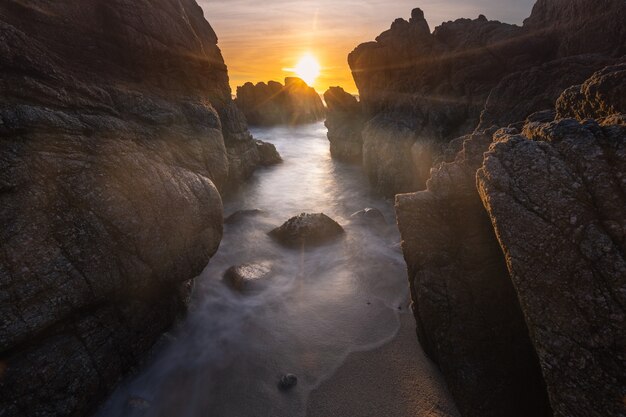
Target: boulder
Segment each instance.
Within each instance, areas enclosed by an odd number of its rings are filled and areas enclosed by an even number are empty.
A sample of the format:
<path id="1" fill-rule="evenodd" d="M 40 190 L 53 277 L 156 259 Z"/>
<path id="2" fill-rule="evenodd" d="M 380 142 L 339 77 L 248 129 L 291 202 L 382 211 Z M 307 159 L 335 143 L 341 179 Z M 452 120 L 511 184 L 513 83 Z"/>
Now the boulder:
<path id="1" fill-rule="evenodd" d="M 527 328 L 496 237 L 475 186 L 475 172 L 482 162 L 482 156 L 491 143 L 493 130 L 461 138 L 461 149 L 454 161 L 443 163 L 434 168 L 426 190 L 410 194 L 401 194 L 396 197 L 396 209 L 398 224 L 402 237 L 402 248 L 408 268 L 409 281 L 420 342 L 425 351 L 441 368 L 447 384 L 462 415 L 467 417 L 532 416 L 550 416 L 550 410 L 537 358 L 529 339 Z"/>
<path id="2" fill-rule="evenodd" d="M 265 166 L 269 166 L 279 164 L 283 161 L 275 146 L 270 143 L 257 140 L 255 142 L 259 154 L 260 160 L 260 165 Z"/>
<path id="3" fill-rule="evenodd" d="M 272 270 L 271 262 L 262 262 L 260 263 L 252 263 L 235 266 L 230 267 L 224 274 L 224 278 L 229 285 L 237 291 L 242 292 L 249 289 L 256 282 L 265 279 L 271 274 Z"/>
<path id="4" fill-rule="evenodd" d="M 281 377 L 278 385 L 280 389 L 285 391 L 293 388 L 297 385 L 298 379 L 296 375 L 290 374 L 286 374 Z"/>
<path id="5" fill-rule="evenodd" d="M 233 179 L 246 177 L 258 162 L 258 153 L 241 113 L 233 106 L 226 67 L 217 44 L 217 37 L 194 0 L 129 0 L 64 2 L 6 0 L 0 4 L 0 205 L 0 361 L 4 369 L 0 378 L 0 406 L 3 416 L 88 415 L 185 310 L 191 289 L 190 280 L 199 275 L 219 246 L 222 234 L 222 204 L 219 192 Z"/>
<path id="6" fill-rule="evenodd" d="M 601 125 L 591 119 L 581 123 L 571 118 L 547 123 L 529 123 L 520 135 L 515 132 L 500 135 L 485 156 L 484 166 L 478 171 L 478 188 L 499 240 L 536 351 L 539 357 L 555 417 L 584 417 L 619 416 L 624 414 L 626 346 L 626 258 L 626 176 L 626 125 Z M 595 96 L 586 108 L 595 109 Z"/>
<path id="7" fill-rule="evenodd" d="M 239 210 L 226 217 L 224 221 L 225 224 L 237 224 L 242 222 L 247 219 L 254 217 L 260 216 L 266 214 L 266 212 L 262 210 L 258 209 L 249 209 L 245 210 Z"/>
<path id="8" fill-rule="evenodd" d="M 268 126 L 275 125 L 292 125 L 316 122 L 324 119 L 325 109 L 320 96 L 313 88 L 308 86 L 303 80 L 293 77 L 287 77 L 284 85 L 271 80 L 268 84 L 262 82 L 257 84 L 247 83 L 237 88 L 237 97 L 235 101 L 238 107 L 244 114 L 248 122 L 252 125 Z"/>
<path id="9" fill-rule="evenodd" d="M 375 227 L 383 227 L 388 225 L 384 215 L 380 210 L 373 208 L 366 208 L 354 213 L 350 216 L 351 220 L 355 222 L 367 225 L 371 225 Z"/>
<path id="10" fill-rule="evenodd" d="M 332 87 L 324 93 L 324 97 L 327 107 L 327 115 L 325 123 L 328 130 L 328 137 L 330 144 L 331 157 L 348 162 L 362 162 L 362 149 L 363 143 L 362 132 L 365 122 L 360 104 L 354 96 L 346 92 L 340 87 Z"/>
<path id="11" fill-rule="evenodd" d="M 323 213 L 310 214 L 303 213 L 298 216 L 293 217 L 279 227 L 271 231 L 269 234 L 280 243 L 285 246 L 298 248 L 308 246 L 315 246 L 325 244 L 337 239 L 344 233 L 343 228 L 335 221 Z"/>

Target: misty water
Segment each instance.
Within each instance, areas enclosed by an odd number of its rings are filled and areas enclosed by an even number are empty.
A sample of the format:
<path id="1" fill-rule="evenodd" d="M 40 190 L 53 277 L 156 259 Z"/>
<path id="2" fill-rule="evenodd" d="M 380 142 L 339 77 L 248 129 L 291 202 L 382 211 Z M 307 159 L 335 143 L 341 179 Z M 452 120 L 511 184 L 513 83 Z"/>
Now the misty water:
<path id="1" fill-rule="evenodd" d="M 404 263 L 399 245 L 400 238 L 395 225 L 392 202 L 372 193 L 360 168 L 331 160 L 325 128 L 322 123 L 292 128 L 286 127 L 252 130 L 255 137 L 275 144 L 284 159 L 284 164 L 260 170 L 242 190 L 225 201 L 225 215 L 244 209 L 260 209 L 264 212 L 234 225 L 225 225 L 224 237 L 218 252 L 197 281 L 187 317 L 167 334 L 160 345 L 141 368 L 118 388 L 98 414 L 103 417 L 134 416 L 289 417 L 304 416 L 309 393 L 335 371 L 351 352 L 373 349 L 390 340 L 399 329 L 399 308 L 407 309 L 409 297 Z M 267 235 L 268 231 L 301 212 L 324 212 L 344 226 L 346 233 L 339 241 L 315 249 L 295 250 L 283 248 Z M 222 279 L 224 271 L 235 264 L 264 262 L 272 266 L 272 276 L 243 294 L 232 290 Z M 351 214 L 367 207 L 379 208 L 390 225 L 382 230 L 351 221 Z M 290 391 L 280 391 L 276 383 L 286 372 L 298 375 L 298 385 Z"/>

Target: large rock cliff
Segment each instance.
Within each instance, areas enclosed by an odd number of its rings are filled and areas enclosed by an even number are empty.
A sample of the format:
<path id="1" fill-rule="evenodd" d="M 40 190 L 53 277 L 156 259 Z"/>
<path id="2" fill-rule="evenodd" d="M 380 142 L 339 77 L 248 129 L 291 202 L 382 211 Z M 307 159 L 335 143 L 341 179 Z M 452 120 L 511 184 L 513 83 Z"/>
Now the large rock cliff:
<path id="1" fill-rule="evenodd" d="M 462 19 L 442 24 L 431 33 L 422 11 L 415 8 L 409 21 L 398 19 L 374 41 L 359 45 L 348 57 L 360 95 L 367 122 L 363 131 L 363 162 L 375 188 L 388 195 L 423 189 L 431 166 L 439 159 L 448 142 L 452 139 L 472 132 L 483 118 L 481 128 L 524 121 L 529 114 L 550 107 L 563 90 L 573 84 L 578 84 L 625 52 L 624 37 L 625 6 L 623 0 L 605 0 L 600 3 L 589 0 L 572 1 L 546 0 L 538 2 L 530 16 L 522 27 L 489 20 L 483 15 L 474 20 Z M 393 144 L 395 140 L 403 152 L 386 152 Z M 501 108 L 513 107 L 510 112 L 501 113 Z M 409 167 L 398 172 L 395 166 Z"/>
<path id="2" fill-rule="evenodd" d="M 67 2 L 5 0 L 0 5 L 0 309 L 0 406 L 3 416 L 83 415 L 94 407 L 185 308 L 191 280 L 200 273 L 218 247 L 222 233 L 222 204 L 218 190 L 249 175 L 259 160 L 257 146 L 248 133 L 244 118 L 232 103 L 227 72 L 214 33 L 194 0 L 90 0 Z"/>
<path id="3" fill-rule="evenodd" d="M 294 77 L 287 77 L 284 85 L 275 81 L 253 84 L 249 82 L 237 88 L 237 97 L 235 101 L 237 106 L 245 115 L 248 122 L 252 125 L 268 126 L 275 125 L 292 125 L 316 122 L 322 120 L 325 115 L 325 109 L 321 98 L 314 88 L 310 87 L 301 79 Z"/>
<path id="4" fill-rule="evenodd" d="M 626 119 L 623 95 L 609 96 L 579 94 L 580 101 L 572 100 L 570 89 L 559 100 L 562 111 L 566 106 L 573 112 L 582 107 L 618 111 L 605 121 L 562 119 L 547 123 L 530 122 L 519 132 L 512 130 L 497 136 L 477 174 L 478 190 L 493 224 L 530 331 L 530 336 L 539 357 L 555 416 L 626 416 L 624 407 L 626 352 L 626 194 Z M 626 65 L 605 69 L 586 82 L 580 90 L 612 91 L 611 86 L 616 80 L 622 87 L 626 82 Z"/>
<path id="5" fill-rule="evenodd" d="M 550 408 L 541 403 L 547 392 L 554 417 L 624 415 L 623 402 L 626 341 L 624 302 L 626 287 L 624 192 L 626 188 L 626 118 L 622 87 L 626 81 L 626 67 L 622 64 L 602 69 L 582 84 L 566 89 L 557 101 L 557 110 L 540 112 L 529 116 L 521 132 L 514 127 L 477 133 L 452 142 L 445 158 L 460 148 L 458 155 L 434 168 L 426 191 L 396 197 L 396 207 L 408 269 L 420 341 L 429 355 L 438 362 L 463 415 L 548 415 Z M 540 367 L 544 380 L 533 371 Z"/>
<path id="6" fill-rule="evenodd" d="M 496 237 L 475 187 L 475 175 L 492 140 L 493 131 L 461 137 L 462 148 L 454 160 L 443 163 L 433 170 L 425 191 L 396 196 L 396 206 L 398 225 L 402 233 L 404 250 L 420 343 L 429 356 L 440 366 L 459 409 L 464 417 L 533 416 L 549 416 L 549 406 L 539 365 L 528 335 L 528 331 Z"/>

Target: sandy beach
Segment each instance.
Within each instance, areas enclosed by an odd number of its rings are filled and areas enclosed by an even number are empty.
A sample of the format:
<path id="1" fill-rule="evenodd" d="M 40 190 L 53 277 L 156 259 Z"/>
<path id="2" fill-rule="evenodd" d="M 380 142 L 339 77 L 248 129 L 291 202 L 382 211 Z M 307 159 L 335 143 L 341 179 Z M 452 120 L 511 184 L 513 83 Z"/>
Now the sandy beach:
<path id="1" fill-rule="evenodd" d="M 306 417 L 457 417 L 459 414 L 437 368 L 423 353 L 416 336 L 414 318 L 407 312 L 401 315 L 401 328 L 394 339 L 380 348 L 370 351 L 353 353 L 331 378 L 322 383 L 320 387 L 310 394 Z"/>

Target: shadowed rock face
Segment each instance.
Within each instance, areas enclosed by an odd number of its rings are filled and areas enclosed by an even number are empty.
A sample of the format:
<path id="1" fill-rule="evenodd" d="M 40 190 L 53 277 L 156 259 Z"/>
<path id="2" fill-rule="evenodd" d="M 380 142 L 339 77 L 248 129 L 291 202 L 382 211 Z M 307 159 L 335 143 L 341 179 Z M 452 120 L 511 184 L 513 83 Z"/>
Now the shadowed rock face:
<path id="1" fill-rule="evenodd" d="M 327 116 L 325 124 L 328 129 L 328 137 L 330 144 L 330 151 L 333 158 L 350 162 L 361 162 L 363 145 L 362 132 L 364 121 L 362 110 L 360 104 L 354 96 L 346 92 L 340 87 L 332 87 L 324 93 L 324 97 L 327 107 Z"/>
<path id="2" fill-rule="evenodd" d="M 194 0 L 88 0 L 77 2 L 20 1 L 8 0 L 0 4 L 0 296 L 0 407 L 6 415 L 82 415 L 91 410 L 185 308 L 192 278 L 199 274 L 217 249 L 222 235 L 222 205 L 218 189 L 247 176 L 258 162 L 258 151 L 246 128 L 245 120 L 232 103 L 226 70 L 215 35 Z"/>
<path id="3" fill-rule="evenodd" d="M 549 416 L 550 410 L 536 355 L 533 350 L 519 305 L 497 240 L 475 187 L 475 172 L 482 162 L 482 155 L 492 141 L 491 131 L 462 138 L 462 148 L 454 160 L 434 168 L 426 190 L 418 193 L 397 195 L 396 200 L 397 217 L 403 240 L 403 250 L 408 268 L 409 280 L 420 342 L 426 352 L 441 368 L 456 403 L 463 416 L 520 416 Z"/>
<path id="4" fill-rule="evenodd" d="M 626 339 L 623 323 L 626 286 L 626 264 L 624 260 L 626 137 L 623 95 L 618 93 L 626 78 L 622 64 L 600 70 L 581 85 L 566 90 L 558 100 L 558 112 L 546 111 L 530 115 L 520 135 L 516 128 L 499 129 L 492 137 L 489 131 L 452 141 L 444 163 L 434 168 L 426 191 L 397 196 L 396 209 L 410 281 L 419 338 L 427 353 L 438 362 L 463 415 L 542 415 L 549 412 L 540 389 L 546 389 L 555 417 L 621 415 L 626 384 L 622 374 Z M 455 149 L 461 150 L 453 161 L 449 156 Z M 576 115 L 579 120 L 561 118 L 565 115 Z M 536 371 L 540 364 L 543 382 Z M 595 115 L 602 123 L 588 119 Z M 478 167 L 478 189 L 475 180 Z"/>
<path id="5" fill-rule="evenodd" d="M 559 100 L 561 114 L 578 113 L 585 108 L 582 119 L 591 112 L 605 118 L 607 108 L 619 113 L 599 124 L 593 120 L 562 119 L 549 123 L 528 123 L 520 134 L 514 131 L 497 137 L 477 175 L 479 193 L 493 223 L 529 328 L 532 341 L 539 356 L 555 416 L 592 416 L 623 415 L 626 380 L 623 373 L 626 348 L 626 331 L 624 326 L 626 298 L 626 197 L 626 129 L 623 96 L 606 94 L 626 82 L 626 73 L 621 65 L 600 71 L 577 89 L 581 94 L 572 95 L 572 89 L 566 91 Z"/>
<path id="6" fill-rule="evenodd" d="M 409 142 L 424 142 L 427 146 L 408 152 L 380 156 L 365 167 L 374 185 L 379 191 L 389 195 L 424 188 L 430 166 L 440 158 L 438 154 L 451 139 L 471 133 L 481 121 L 480 128 L 485 129 L 494 124 L 501 126 L 524 121 L 529 114 L 552 107 L 563 89 L 582 82 L 594 72 L 612 63 L 624 52 L 624 26 L 626 6 L 622 0 L 603 0 L 604 8 L 593 0 L 579 0 L 569 3 L 556 0 L 545 0 L 538 3 L 523 27 L 488 20 L 482 15 L 475 20 L 465 19 L 444 23 L 431 33 L 421 11 L 417 8 L 409 21 L 399 19 L 373 42 L 361 44 L 348 57 L 359 92 L 367 123 L 363 131 L 364 147 L 387 149 L 389 137 L 384 130 L 409 130 L 406 134 L 397 134 L 399 146 L 406 150 Z M 411 168 L 411 172 L 426 172 L 422 177 L 397 176 L 394 166 L 413 166 L 417 164 L 428 165 Z M 599 46 L 595 49 L 584 39 L 595 39 Z M 611 21 L 609 14 L 617 18 Z"/>
<path id="7" fill-rule="evenodd" d="M 601 120 L 620 114 L 626 109 L 626 61 L 617 65 L 608 67 L 596 73 L 581 85 L 575 85 L 566 90 L 557 100 L 556 109 L 559 118 L 575 118 L 579 120 L 584 120 L 589 118 Z M 607 120 L 607 125 L 612 122 Z"/>
<path id="8" fill-rule="evenodd" d="M 272 125 L 291 125 L 316 122 L 324 119 L 325 111 L 324 106 L 320 97 L 315 90 L 299 78 L 287 77 L 284 85 L 271 80 L 268 84 L 262 83 L 255 84 L 247 83 L 237 89 L 237 96 L 236 103 L 238 107 L 245 114 L 248 124 L 265 126 Z"/>

